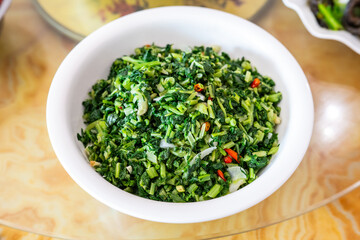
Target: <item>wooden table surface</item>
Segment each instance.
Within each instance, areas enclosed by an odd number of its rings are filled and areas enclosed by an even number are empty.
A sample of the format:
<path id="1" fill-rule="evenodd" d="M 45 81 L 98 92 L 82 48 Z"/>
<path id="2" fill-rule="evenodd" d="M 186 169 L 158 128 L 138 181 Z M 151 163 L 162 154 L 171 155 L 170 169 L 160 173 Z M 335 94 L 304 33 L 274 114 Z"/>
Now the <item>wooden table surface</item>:
<path id="1" fill-rule="evenodd" d="M 360 174 L 360 57 L 341 43 L 313 38 L 305 29 L 296 13 L 284 6 L 280 0 L 271 1 L 266 10 L 261 12 L 253 21 L 268 31 L 282 42 L 296 58 L 303 69 L 309 81 L 314 98 L 315 108 L 315 121 L 314 132 L 309 149 L 302 163 L 292 177 L 273 195 L 261 203 L 241 213 L 222 219 L 205 223 L 176 225 L 152 223 L 119 213 L 101 204 L 89 196 L 73 182 L 60 165 L 51 147 L 47 134 L 45 116 L 45 103 L 52 77 L 61 61 L 75 44 L 46 24 L 36 11 L 29 0 L 14 0 L 6 17 L 0 41 L 0 163 L 0 223 L 6 224 L 30 231 L 59 236 L 71 236 L 78 239 L 99 239 L 106 234 L 107 239 L 132 237 L 137 238 L 150 238 L 172 236 L 187 239 L 217 236 L 236 233 L 263 227 L 259 230 L 253 231 L 225 239 L 360 239 L 359 199 L 360 190 L 356 190 L 342 198 L 317 210 L 273 226 L 266 226 L 306 212 L 331 200 L 336 195 L 359 181 Z M 4 226 L 0 232 L 0 239 L 40 239 L 44 237 L 13 230 Z M 138 231 L 140 225 L 142 230 Z"/>
<path id="2" fill-rule="evenodd" d="M 353 240 L 360 239 L 360 206 L 359 202 L 360 198 L 360 188 L 358 188 L 348 194 L 333 202 L 311 212 L 287 221 L 254 231 L 227 237 L 220 238 L 218 239 L 225 240 L 297 240 Z M 61 240 L 21 231 L 0 225 L 0 240 Z"/>

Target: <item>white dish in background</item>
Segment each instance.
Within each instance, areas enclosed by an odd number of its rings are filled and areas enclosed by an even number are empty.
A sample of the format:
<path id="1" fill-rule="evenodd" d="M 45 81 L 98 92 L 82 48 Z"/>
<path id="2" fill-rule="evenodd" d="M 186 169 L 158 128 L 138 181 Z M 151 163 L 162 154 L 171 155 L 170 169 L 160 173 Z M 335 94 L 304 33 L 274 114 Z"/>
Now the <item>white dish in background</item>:
<path id="1" fill-rule="evenodd" d="M 233 15 L 220 11 L 197 7 L 164 7 L 137 12 L 118 19 L 102 27 L 87 37 L 74 48 L 63 61 L 55 75 L 49 91 L 46 114 L 49 136 L 55 152 L 62 165 L 75 182 L 92 196 L 108 206 L 122 212 L 136 217 L 154 221 L 172 223 L 187 223 L 213 220 L 234 214 L 253 206 L 266 198 L 278 189 L 292 174 L 300 163 L 307 149 L 312 131 L 314 113 L 311 92 L 305 76 L 299 65 L 294 58 L 282 44 L 265 31 L 252 23 Z M 104 179 L 91 167 L 83 152 L 84 148 L 75 136 L 84 126 L 82 117 L 83 113 L 82 103 L 87 97 L 92 85 L 99 79 L 107 77 L 111 65 L 116 58 L 133 53 L 135 48 L 152 43 L 162 46 L 172 42 L 175 48 L 186 48 L 197 45 L 218 45 L 233 58 L 247 57 L 262 75 L 271 76 L 276 83 L 276 90 L 280 90 L 283 94 L 281 118 L 282 122 L 276 130 L 279 134 L 280 148 L 269 164 L 254 182 L 235 192 L 216 199 L 191 203 L 166 203 L 142 198 L 119 189 Z"/>
<path id="2" fill-rule="evenodd" d="M 335 40 L 341 42 L 349 47 L 357 53 L 360 54 L 360 38 L 355 36 L 352 34 L 344 30 L 339 31 L 335 31 L 324 28 L 319 25 L 317 21 L 308 4 L 308 0 L 283 0 L 284 4 L 288 7 L 296 11 L 306 28 L 313 36 L 324 39 L 328 39 Z"/>
<path id="3" fill-rule="evenodd" d="M 11 3 L 11 0 L 3 0 L 1 4 L 0 2 L 0 21 L 1 21 L 7 10 Z"/>

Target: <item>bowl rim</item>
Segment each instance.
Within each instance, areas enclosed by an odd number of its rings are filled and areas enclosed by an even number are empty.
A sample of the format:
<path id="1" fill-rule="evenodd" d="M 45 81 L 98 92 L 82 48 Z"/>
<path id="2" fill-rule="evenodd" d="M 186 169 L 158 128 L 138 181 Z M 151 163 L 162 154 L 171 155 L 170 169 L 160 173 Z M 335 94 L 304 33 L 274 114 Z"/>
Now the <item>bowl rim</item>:
<path id="1" fill-rule="evenodd" d="M 216 10 L 199 7 L 185 6 L 171 6 L 149 9 L 133 13 L 109 23 L 95 31 L 79 43 L 65 58 L 55 75 L 50 87 L 46 109 L 47 127 L 51 143 L 56 154 L 63 167 L 78 185 L 96 199 L 112 208 L 129 215 L 147 220 L 170 223 L 190 223 L 208 221 L 228 216 L 244 210 L 260 202 L 276 191 L 293 173 L 303 158 L 309 144 L 312 132 L 314 117 L 313 101 L 309 85 L 303 72 L 293 56 L 280 42 L 264 30 L 252 23 L 235 15 Z M 303 114 L 308 117 L 300 122 L 304 125 L 302 130 L 293 128 L 292 132 L 296 132 L 302 138 L 295 152 L 295 157 L 288 163 L 286 172 L 277 167 L 277 171 L 283 173 L 274 180 L 265 172 L 254 182 L 238 191 L 219 198 L 200 202 L 182 203 L 169 203 L 145 199 L 118 189 L 104 179 L 93 170 L 81 169 L 89 175 L 85 178 L 80 170 L 75 168 L 77 163 L 69 160 L 72 156 L 64 145 L 64 140 L 71 140 L 73 136 L 66 135 L 70 128 L 59 122 L 60 115 L 66 112 L 66 107 L 61 105 L 59 99 L 61 99 L 66 90 L 62 84 L 67 77 L 71 76 L 70 68 L 73 60 L 81 60 L 80 54 L 85 52 L 87 47 L 96 42 L 96 35 L 103 36 L 105 32 L 118 29 L 133 21 L 145 18 L 150 21 L 152 16 L 164 16 L 171 17 L 177 15 L 182 16 L 186 13 L 190 16 L 190 14 L 205 15 L 220 19 L 224 22 L 249 26 L 257 33 L 262 34 L 273 41 L 280 51 L 292 65 L 295 72 L 298 76 L 301 87 L 304 92 L 304 100 L 303 105 L 308 106 L 299 110 L 298 117 Z M 238 196 L 249 196 L 250 201 L 241 203 L 230 208 L 228 207 Z M 98 182 L 93 182 L 93 185 L 89 184 L 87 177 L 96 178 Z M 109 197 L 101 192 L 108 191 L 115 194 Z M 115 196 L 121 199 L 122 204 L 115 200 Z M 274 183 L 270 185 L 265 184 L 270 180 Z M 216 211 L 208 211 L 208 209 L 216 209 Z M 158 208 L 164 210 L 159 212 Z"/>
<path id="2" fill-rule="evenodd" d="M 308 32 L 312 35 L 318 38 L 338 41 L 344 44 L 354 51 L 358 54 L 360 54 L 360 37 L 357 37 L 347 31 L 342 30 L 340 31 L 335 31 L 324 28 L 319 25 L 314 15 L 311 11 L 309 5 L 307 4 L 307 0 L 283 0 L 283 3 L 289 8 L 293 9 L 297 13 Z"/>
<path id="3" fill-rule="evenodd" d="M 0 20 L 2 19 L 10 5 L 12 1 L 13 0 L 3 0 L 1 4 L 0 2 Z"/>

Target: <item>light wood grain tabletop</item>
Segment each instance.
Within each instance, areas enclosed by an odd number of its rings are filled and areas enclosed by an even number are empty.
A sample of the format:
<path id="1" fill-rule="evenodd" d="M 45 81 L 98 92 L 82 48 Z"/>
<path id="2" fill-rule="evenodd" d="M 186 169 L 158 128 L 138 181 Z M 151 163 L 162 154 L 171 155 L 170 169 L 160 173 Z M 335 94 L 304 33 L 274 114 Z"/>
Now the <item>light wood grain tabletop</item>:
<path id="1" fill-rule="evenodd" d="M 14 0 L 4 19 L 0 40 L 0 222 L 0 239 L 52 239 L 45 235 L 75 239 L 153 239 L 157 238 L 198 239 L 217 237 L 227 239 L 360 239 L 360 188 L 355 190 L 338 199 L 337 198 L 359 184 L 360 174 L 360 56 L 344 45 L 335 41 L 317 39 L 308 33 L 297 14 L 284 6 L 281 0 L 267 1 L 256 0 L 256 4 L 264 4 L 265 8 L 250 18 L 253 22 L 272 34 L 292 53 L 302 68 L 309 82 L 315 103 L 315 126 L 310 146 L 301 164 L 291 178 L 277 191 L 264 201 L 245 211 L 226 218 L 204 223 L 175 225 L 156 223 L 134 218 L 115 211 L 101 204 L 86 193 L 67 175 L 54 154 L 47 134 L 45 114 L 46 98 L 52 78 L 62 60 L 77 43 L 64 36 L 46 22 L 39 14 L 30 0 Z M 249 16 L 245 14 L 247 7 L 251 13 L 252 0 L 226 1 L 212 1 L 212 4 L 231 2 L 231 12 L 236 14 L 235 7 L 242 8 L 238 15 Z M 198 5 L 201 1 L 194 0 Z"/>
<path id="2" fill-rule="evenodd" d="M 335 201 L 309 213 L 303 215 L 284 222 L 260 229 L 241 234 L 220 238 L 217 239 L 228 240 L 290 240 L 351 240 L 360 239 L 360 206 L 359 202 L 360 198 L 360 189 L 355 189 L 355 190 Z M 0 240 L 60 240 L 57 239 L 30 233 L 3 226 L 0 226 Z"/>

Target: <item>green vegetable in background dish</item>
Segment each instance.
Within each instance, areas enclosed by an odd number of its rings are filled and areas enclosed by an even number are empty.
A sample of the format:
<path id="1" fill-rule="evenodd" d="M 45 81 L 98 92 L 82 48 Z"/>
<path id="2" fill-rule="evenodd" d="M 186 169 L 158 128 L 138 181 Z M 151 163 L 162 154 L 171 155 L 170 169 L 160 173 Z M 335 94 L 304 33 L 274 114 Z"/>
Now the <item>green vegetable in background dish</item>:
<path id="1" fill-rule="evenodd" d="M 316 18 L 319 24 L 323 27 L 328 28 L 331 30 L 345 30 L 355 35 L 360 36 L 360 0 L 309 0 L 310 7 Z"/>
<path id="2" fill-rule="evenodd" d="M 330 5 L 318 4 L 319 13 L 318 14 L 318 18 L 322 19 L 326 24 L 329 29 L 334 30 L 339 30 L 343 29 L 343 27 L 341 23 L 341 20 L 343 13 L 342 5 L 338 4 L 335 5 L 331 7 Z"/>
<path id="3" fill-rule="evenodd" d="M 175 49 L 170 45 L 162 47 L 146 45 L 135 50 L 135 54 L 116 59 L 113 63 L 107 80 L 101 79 L 93 86 L 88 99 L 83 102 L 84 110 L 84 119 L 86 126 L 77 137 L 83 144 L 91 166 L 109 182 L 126 191 L 150 199 L 171 202 L 189 202 L 207 200 L 233 192 L 255 180 L 258 172 L 268 164 L 273 154 L 277 152 L 279 145 L 275 128 L 280 121 L 278 104 L 282 97 L 281 93 L 274 91 L 275 82 L 268 77 L 262 76 L 245 58 L 233 60 L 224 52 L 220 54 L 215 47 L 196 47 L 187 52 Z"/>

